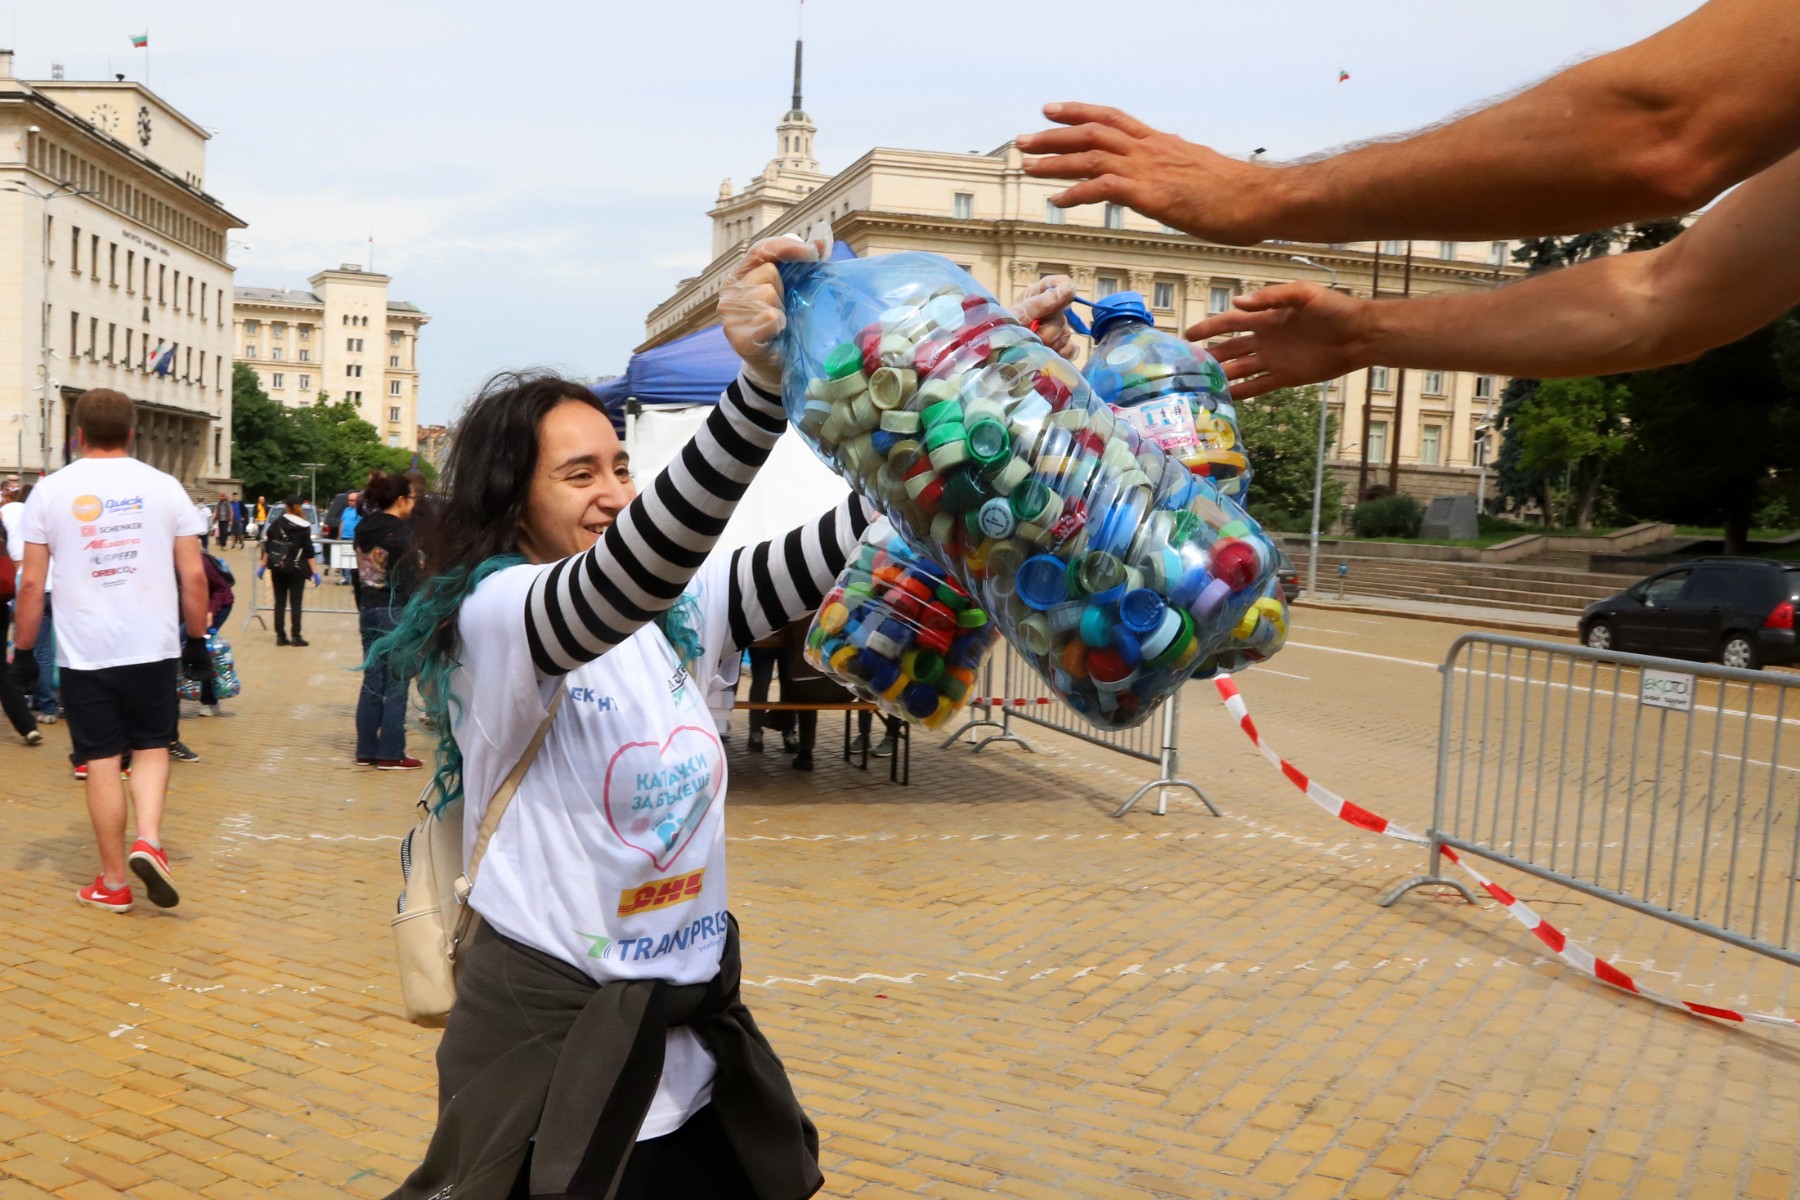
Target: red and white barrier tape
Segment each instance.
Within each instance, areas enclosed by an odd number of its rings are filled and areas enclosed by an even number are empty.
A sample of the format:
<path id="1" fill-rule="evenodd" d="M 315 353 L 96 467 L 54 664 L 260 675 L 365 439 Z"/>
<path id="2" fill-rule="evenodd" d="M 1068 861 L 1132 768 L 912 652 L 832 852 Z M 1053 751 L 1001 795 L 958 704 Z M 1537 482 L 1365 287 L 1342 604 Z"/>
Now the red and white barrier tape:
<path id="1" fill-rule="evenodd" d="M 1006 707 L 1019 707 L 1039 705 L 1048 705 L 1054 702 L 1051 697 L 1021 698 L 1015 698 L 997 697 L 988 698 L 975 697 L 969 703 L 973 705 L 992 705 Z"/>
<path id="2" fill-rule="evenodd" d="M 1641 986 L 1633 978 L 1571 939 L 1524 903 L 1462 859 L 1450 846 L 1440 846 L 1440 853 L 1461 868 L 1516 919 L 1567 964 L 1602 983 L 1687 1012 L 1731 1022 L 1764 1024 L 1790 1028 L 1800 1025 L 1800 1020 L 1776 1015 L 1738 1011 L 1681 1000 Z M 1281 758 L 1262 739 L 1231 676 L 1221 674 L 1214 681 L 1227 709 L 1261 754 L 1321 808 L 1344 821 L 1366 830 L 1412 843 L 1429 845 L 1430 839 L 1345 800 Z"/>

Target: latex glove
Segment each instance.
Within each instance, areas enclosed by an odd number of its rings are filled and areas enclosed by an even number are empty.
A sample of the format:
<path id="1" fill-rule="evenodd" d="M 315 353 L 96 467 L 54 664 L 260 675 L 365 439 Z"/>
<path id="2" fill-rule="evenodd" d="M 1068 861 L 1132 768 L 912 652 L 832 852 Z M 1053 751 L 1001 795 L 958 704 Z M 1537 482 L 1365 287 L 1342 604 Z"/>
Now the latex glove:
<path id="1" fill-rule="evenodd" d="M 1022 324 L 1030 325 L 1034 321 L 1038 322 L 1036 332 L 1047 347 L 1064 357 L 1073 344 L 1073 332 L 1064 314 L 1075 295 L 1073 281 L 1067 275 L 1052 275 L 1041 278 L 1024 290 L 1010 309 Z"/>
<path id="2" fill-rule="evenodd" d="M 20 692 L 28 696 L 36 692 L 39 681 L 39 671 L 34 652 L 29 648 L 20 648 L 15 645 L 12 662 L 9 671 L 11 681 Z"/>
<path id="3" fill-rule="evenodd" d="M 1248 245 L 1279 234 L 1265 231 L 1266 208 L 1257 189 L 1272 168 L 1232 159 L 1209 148 L 1154 129 L 1115 108 L 1081 103 L 1055 103 L 1044 106 L 1044 116 L 1066 127 L 1021 135 L 1016 142 L 1026 154 L 1048 155 L 1026 160 L 1023 170 L 1032 176 L 1082 181 L 1051 198 L 1052 203 L 1064 208 L 1104 201 L 1118 203 L 1195 236 L 1229 245 Z"/>
<path id="4" fill-rule="evenodd" d="M 265 565 L 259 565 L 256 569 L 255 574 L 258 579 L 262 579 L 264 577 L 266 569 Z"/>
<path id="5" fill-rule="evenodd" d="M 1252 398 L 1278 388 L 1303 385 L 1336 378 L 1369 364 L 1365 341 L 1374 305 L 1312 283 L 1287 283 L 1235 298 L 1233 309 L 1204 319 L 1186 330 L 1188 339 L 1196 341 L 1228 333 L 1240 334 L 1207 347 L 1232 382 L 1233 400 Z"/>
<path id="6" fill-rule="evenodd" d="M 787 320 L 782 306 L 783 286 L 775 263 L 786 261 L 820 261 L 830 249 L 821 241 L 807 241 L 791 235 L 761 240 L 753 245 L 721 284 L 717 309 L 727 340 L 742 360 L 744 373 L 751 382 L 769 392 L 780 392 L 783 366 L 778 340 Z"/>
<path id="7" fill-rule="evenodd" d="M 322 581 L 319 573 L 315 571 L 311 575 L 313 586 L 316 588 L 320 586 Z"/>
<path id="8" fill-rule="evenodd" d="M 186 678 L 195 681 L 203 681 L 211 674 L 212 666 L 206 638 L 189 636 L 185 639 L 181 655 L 181 664 Z"/>

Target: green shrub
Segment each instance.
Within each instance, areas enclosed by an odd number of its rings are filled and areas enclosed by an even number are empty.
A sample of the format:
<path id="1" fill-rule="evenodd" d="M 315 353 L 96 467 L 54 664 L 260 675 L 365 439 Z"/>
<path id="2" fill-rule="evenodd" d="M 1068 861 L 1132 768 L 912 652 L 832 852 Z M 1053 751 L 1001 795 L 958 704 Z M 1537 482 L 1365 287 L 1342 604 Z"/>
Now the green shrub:
<path id="1" fill-rule="evenodd" d="M 1396 495 L 1362 502 L 1355 507 L 1352 517 L 1352 526 L 1357 536 L 1367 538 L 1397 537 L 1414 538 L 1419 536 L 1425 514 L 1425 508 L 1416 498 L 1404 495 Z"/>
<path id="2" fill-rule="evenodd" d="M 1247 507 L 1248 514 L 1266 530 L 1281 532 L 1301 532 L 1309 528 L 1310 515 L 1307 521 L 1300 521 L 1284 510 L 1272 504 L 1252 502 Z"/>

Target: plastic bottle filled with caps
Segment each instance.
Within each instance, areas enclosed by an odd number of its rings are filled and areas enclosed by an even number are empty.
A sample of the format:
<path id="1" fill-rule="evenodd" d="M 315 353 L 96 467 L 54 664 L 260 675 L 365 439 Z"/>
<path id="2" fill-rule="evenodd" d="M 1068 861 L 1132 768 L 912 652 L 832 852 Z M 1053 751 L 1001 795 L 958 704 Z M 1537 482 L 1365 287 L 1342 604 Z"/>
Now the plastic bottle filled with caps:
<path id="1" fill-rule="evenodd" d="M 1253 473 L 1239 433 L 1237 416 L 1222 368 L 1209 353 L 1172 333 L 1155 329 L 1153 315 L 1138 292 L 1119 292 L 1094 302 L 1092 322 L 1093 349 L 1083 374 L 1098 397 L 1115 407 L 1140 435 L 1153 441 L 1197 475 L 1213 480 L 1222 494 L 1243 503 Z"/>
<path id="2" fill-rule="evenodd" d="M 999 637 L 994 621 L 948 571 L 915 553 L 885 519 L 871 524 L 815 616 L 806 641 L 806 658 L 824 674 L 860 698 L 875 703 L 883 714 L 937 729 L 967 704 L 976 690 L 977 674 Z"/>
<path id="3" fill-rule="evenodd" d="M 1273 581 L 1276 553 L 1261 528 L 1208 477 L 1196 475 L 1096 396 L 1079 370 L 1049 349 L 966 272 L 937 255 L 912 252 L 850 261 L 782 264 L 786 307 L 784 403 L 797 429 L 823 460 L 884 511 L 911 549 L 955 578 L 1059 697 L 1104 729 L 1135 726 L 1184 680 L 1240 665 L 1278 643 L 1266 625 L 1270 598 L 1286 621 Z"/>

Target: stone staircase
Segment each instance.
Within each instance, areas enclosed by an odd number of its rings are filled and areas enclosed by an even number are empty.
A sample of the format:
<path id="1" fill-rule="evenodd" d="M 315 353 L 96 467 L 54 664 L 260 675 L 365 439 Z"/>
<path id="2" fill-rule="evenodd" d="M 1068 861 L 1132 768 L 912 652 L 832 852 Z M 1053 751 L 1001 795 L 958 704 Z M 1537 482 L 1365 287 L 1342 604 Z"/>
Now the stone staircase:
<path id="1" fill-rule="evenodd" d="M 1380 596 L 1548 614 L 1578 615 L 1587 605 L 1631 586 L 1642 576 L 1593 572 L 1574 565 L 1560 566 L 1537 563 L 1524 565 L 1451 562 L 1334 554 L 1322 548 L 1318 579 L 1320 594 L 1328 598 L 1339 594 L 1339 565 L 1350 564 L 1343 591 L 1348 595 Z M 1307 551 L 1304 542 L 1285 545 L 1304 586 Z"/>

